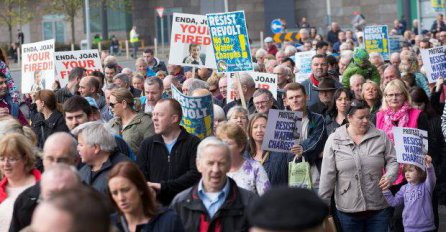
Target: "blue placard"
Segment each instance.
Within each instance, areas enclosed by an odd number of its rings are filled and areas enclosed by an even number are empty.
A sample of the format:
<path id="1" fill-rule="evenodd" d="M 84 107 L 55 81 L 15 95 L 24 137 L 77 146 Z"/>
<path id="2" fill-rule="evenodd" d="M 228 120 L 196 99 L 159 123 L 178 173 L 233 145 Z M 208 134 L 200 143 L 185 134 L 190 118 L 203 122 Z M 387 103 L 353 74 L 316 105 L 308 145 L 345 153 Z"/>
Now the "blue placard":
<path id="1" fill-rule="evenodd" d="M 364 39 L 365 49 L 366 49 L 368 53 L 377 52 L 381 54 L 385 60 L 389 60 L 389 40 L 388 29 L 387 25 L 380 25 L 376 26 L 366 26 L 364 30 Z"/>
<path id="2" fill-rule="evenodd" d="M 281 21 L 279 20 L 281 19 L 274 19 L 271 23 L 271 29 L 272 33 L 277 34 L 277 33 L 281 33 L 283 29 L 283 26 Z"/>
<path id="3" fill-rule="evenodd" d="M 188 132 L 202 139 L 211 135 L 213 130 L 213 117 L 214 119 L 213 106 L 212 96 L 211 94 L 204 96 L 199 97 L 195 97 L 187 96 L 183 94 L 172 84 L 172 98 L 178 101 L 181 105 L 183 114 L 181 124 Z"/>
<path id="4" fill-rule="evenodd" d="M 239 11 L 235 12 L 207 14 L 208 24 L 210 31 L 213 48 L 215 53 L 215 57 L 217 66 L 217 72 L 226 72 L 249 71 L 253 70 L 251 55 L 244 11 Z"/>

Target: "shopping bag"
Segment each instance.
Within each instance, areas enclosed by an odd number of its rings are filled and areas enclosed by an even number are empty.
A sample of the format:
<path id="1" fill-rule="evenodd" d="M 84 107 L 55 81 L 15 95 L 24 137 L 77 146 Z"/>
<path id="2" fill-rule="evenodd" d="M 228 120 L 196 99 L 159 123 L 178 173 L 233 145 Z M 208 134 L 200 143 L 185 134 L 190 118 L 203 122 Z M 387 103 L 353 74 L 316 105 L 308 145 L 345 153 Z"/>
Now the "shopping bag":
<path id="1" fill-rule="evenodd" d="M 292 187 L 304 188 L 308 189 L 312 189 L 312 185 L 310 171 L 310 163 L 306 162 L 304 157 L 302 157 L 302 162 L 300 162 L 296 163 L 296 162 L 297 154 L 289 164 L 289 186 Z"/>

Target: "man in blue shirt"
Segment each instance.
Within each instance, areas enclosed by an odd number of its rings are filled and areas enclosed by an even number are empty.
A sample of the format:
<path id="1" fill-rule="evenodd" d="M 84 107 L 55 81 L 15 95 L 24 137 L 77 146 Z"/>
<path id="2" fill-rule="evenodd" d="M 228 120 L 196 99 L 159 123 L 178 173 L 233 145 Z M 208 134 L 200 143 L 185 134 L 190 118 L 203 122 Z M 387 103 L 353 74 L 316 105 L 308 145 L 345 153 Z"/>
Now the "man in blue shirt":
<path id="1" fill-rule="evenodd" d="M 175 209 L 183 222 L 184 227 L 186 231 L 248 231 L 249 225 L 245 214 L 247 206 L 258 196 L 247 190 L 237 187 L 235 181 L 225 175 L 230 170 L 231 162 L 231 157 L 228 145 L 219 139 L 212 137 L 208 137 L 201 142 L 197 148 L 197 152 L 196 165 L 198 170 L 202 175 L 200 182 L 196 185 L 178 194 L 172 202 L 171 207 Z"/>

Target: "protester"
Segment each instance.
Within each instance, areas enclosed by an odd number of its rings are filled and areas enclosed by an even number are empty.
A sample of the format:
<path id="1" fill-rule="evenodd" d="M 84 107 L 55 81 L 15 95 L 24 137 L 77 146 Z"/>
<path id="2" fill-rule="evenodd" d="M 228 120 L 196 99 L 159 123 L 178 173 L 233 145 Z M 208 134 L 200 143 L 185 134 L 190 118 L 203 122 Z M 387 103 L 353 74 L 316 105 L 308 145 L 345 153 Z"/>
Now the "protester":
<path id="1" fill-rule="evenodd" d="M 103 196 L 90 188 L 82 186 L 75 189 L 76 190 L 69 189 L 56 192 L 52 196 L 37 207 L 35 211 L 30 229 L 34 232 L 45 232 L 57 230 L 58 231 L 77 232 L 83 231 L 110 232 L 110 218 L 108 213 L 109 209 L 109 204 L 105 200 Z"/>
<path id="2" fill-rule="evenodd" d="M 14 203 L 19 194 L 39 181 L 41 176 L 40 171 L 34 168 L 35 162 L 35 156 L 33 148 L 29 140 L 23 135 L 17 133 L 14 133 L 4 136 L 0 140 L 0 171 L 4 177 L 0 182 L 0 231 L 8 231 L 12 216 Z"/>
<path id="3" fill-rule="evenodd" d="M 12 95 L 9 91 L 8 79 L 3 72 L 0 72 L 0 117 L 4 117 L 5 116 L 10 115 L 18 120 L 19 120 L 22 125 L 28 125 L 28 122 L 23 114 L 19 108 L 19 105 L 15 102 L 13 100 Z"/>
<path id="4" fill-rule="evenodd" d="M 268 114 L 269 110 L 271 109 L 275 109 L 279 108 L 274 104 L 274 99 L 273 95 L 269 90 L 261 88 L 259 88 L 254 92 L 253 97 L 253 102 L 257 113 L 261 113 Z"/>
<path id="5" fill-rule="evenodd" d="M 241 91 L 243 94 L 246 104 L 247 110 L 248 108 L 249 113 L 254 113 L 255 111 L 255 107 L 253 103 L 253 99 L 252 96 L 256 89 L 254 80 L 251 75 L 245 72 L 243 72 L 239 74 L 239 78 L 241 87 Z M 242 101 L 239 91 L 238 85 L 239 85 L 238 81 L 234 80 L 232 85 L 232 89 L 234 90 L 236 100 L 226 104 L 223 108 L 226 113 L 233 107 L 239 105 L 237 106 L 241 106 L 243 105 L 241 101 Z"/>
<path id="6" fill-rule="evenodd" d="M 227 122 L 219 125 L 216 133 L 217 137 L 227 143 L 231 151 L 231 166 L 227 175 L 233 179 L 237 184 L 237 186 L 248 190 L 258 195 L 262 195 L 264 193 L 271 187 L 267 174 L 261 164 L 249 158 L 245 158 L 244 156 L 247 140 L 246 132 L 239 126 L 231 122 Z"/>
<path id="7" fill-rule="evenodd" d="M 110 106 L 115 117 L 107 123 L 113 131 L 113 133 L 121 136 L 131 148 L 134 153 L 137 154 L 141 143 L 144 139 L 154 135 L 153 123 L 149 115 L 142 112 L 138 112 L 139 107 L 129 90 L 123 88 L 119 88 L 111 91 L 110 102 Z"/>
<path id="8" fill-rule="evenodd" d="M 79 85 L 79 92 L 82 97 L 90 97 L 94 99 L 98 107 L 98 109 L 102 111 L 105 106 L 106 108 L 106 101 L 104 96 L 100 94 L 100 82 L 96 77 L 92 76 L 86 76 L 81 79 Z"/>
<path id="9" fill-rule="evenodd" d="M 432 160 L 430 156 L 426 155 L 425 160 L 426 171 L 425 171 L 419 167 L 412 164 L 405 164 L 404 169 L 405 177 L 408 183 L 402 186 L 398 192 L 394 196 L 388 188 L 388 186 L 383 186 L 382 189 L 387 202 L 393 207 L 399 206 L 404 204 L 403 215 L 403 219 L 404 231 L 410 232 L 411 231 L 435 231 L 436 227 L 434 223 L 434 219 L 432 203 L 432 197 L 436 180 L 435 172 L 432 164 Z M 412 197 L 416 194 L 416 198 Z"/>
<path id="10" fill-rule="evenodd" d="M 156 104 L 162 97 L 163 92 L 164 88 L 163 81 L 156 77 L 147 77 L 144 82 L 144 101 L 142 101 L 142 109 L 145 113 L 150 114 L 151 114 Z"/>
<path id="11" fill-rule="evenodd" d="M 378 85 L 374 82 L 370 80 L 368 80 L 363 84 L 362 88 L 361 99 L 363 99 L 368 105 L 370 109 L 370 114 L 372 119 L 376 117 L 375 116 L 376 112 L 380 109 L 381 105 L 382 95 L 381 91 Z M 374 120 L 372 120 L 372 123 L 374 123 Z"/>
<path id="12" fill-rule="evenodd" d="M 179 102 L 172 99 L 163 99 L 158 101 L 152 113 L 153 122 L 155 133 L 156 134 L 144 140 L 141 144 L 136 162 L 148 182 L 149 187 L 152 187 L 157 193 L 157 199 L 165 206 L 169 205 L 176 194 L 196 184 L 200 177 L 195 165 L 196 149 L 200 141 L 198 137 L 188 133 L 180 124 L 182 117 L 182 110 Z"/>
<path id="13" fill-rule="evenodd" d="M 117 163 L 130 160 L 124 155 L 115 151 L 116 143 L 112 134 L 106 129 L 104 125 L 99 122 L 87 122 L 76 127 L 72 132 L 76 137 L 77 135 L 78 144 L 77 148 L 82 161 L 85 165 L 79 170 L 80 176 L 83 182 L 97 190 L 99 192 L 105 195 L 107 194 L 107 183 L 106 179 L 109 172 Z"/>
<path id="14" fill-rule="evenodd" d="M 319 178 L 321 159 L 320 154 L 323 150 L 323 148 L 326 138 L 326 131 L 324 119 L 322 115 L 309 111 L 307 105 L 307 95 L 304 86 L 297 83 L 290 83 L 285 90 L 285 100 L 291 111 L 300 111 L 303 113 L 301 135 L 299 139 L 300 141 L 291 148 L 291 152 L 300 158 L 303 156 L 307 162 L 311 165 L 310 171 L 313 187 L 317 193 L 319 186 Z"/>
<path id="15" fill-rule="evenodd" d="M 182 223 L 180 219 L 172 209 L 163 209 L 157 203 L 154 191 L 149 189 L 142 174 L 137 165 L 130 162 L 123 162 L 116 165 L 110 172 L 108 176 L 108 185 L 110 198 L 118 212 L 112 215 L 112 224 L 116 226 L 120 232 L 135 231 L 154 231 L 179 232 L 184 231 Z"/>
<path id="16" fill-rule="evenodd" d="M 46 171 L 42 174 L 41 181 L 22 192 L 18 197 L 14 204 L 14 209 L 13 216 L 9 230 L 10 231 L 20 231 L 31 224 L 32 215 L 36 207 L 42 202 L 50 198 L 55 193 L 59 191 L 69 189 L 73 190 L 77 187 L 81 186 L 81 181 L 75 167 L 67 165 L 63 162 L 70 162 L 74 165 L 74 157 L 70 155 L 65 155 L 66 157 L 60 156 L 60 160 L 50 161 L 47 162 L 45 167 Z M 76 146 L 74 143 L 74 150 L 76 153 Z M 60 142 L 67 141 L 66 139 L 58 142 Z M 70 140 L 75 140 L 71 136 Z M 51 156 L 47 156 L 47 158 L 52 158 Z"/>
<path id="17" fill-rule="evenodd" d="M 355 99 L 360 100 L 362 99 L 361 95 L 362 91 L 362 87 L 365 82 L 365 80 L 363 76 L 359 74 L 355 74 L 351 76 L 350 81 L 350 90 L 353 92 L 354 96 Z"/>
<path id="18" fill-rule="evenodd" d="M 247 110 L 240 106 L 236 106 L 232 108 L 231 108 L 227 114 L 226 117 L 228 120 L 228 122 L 231 122 L 238 125 L 245 131 L 247 131 L 248 123 L 249 120 L 248 117 L 249 116 Z"/>
<path id="19" fill-rule="evenodd" d="M 272 186 L 284 185 L 288 185 L 288 162 L 294 158 L 294 155 L 290 153 L 283 153 L 267 151 L 262 149 L 262 144 L 265 136 L 267 124 L 267 115 L 262 113 L 252 115 L 249 123 L 248 132 L 248 144 L 249 146 L 247 150 L 244 154 L 245 158 L 249 158 L 253 159 L 257 161 L 262 165 L 266 172 L 269 180 Z"/>
<path id="20" fill-rule="evenodd" d="M 186 231 L 190 231 L 209 230 L 216 231 L 215 227 L 221 232 L 244 231 L 248 231 L 249 225 L 245 213 L 248 206 L 256 197 L 255 194 L 247 190 L 237 187 L 236 182 L 226 175 L 229 171 L 231 167 L 231 152 L 229 146 L 222 141 L 214 137 L 208 137 L 201 142 L 197 149 L 196 163 L 198 171 L 202 174 L 201 180 L 191 188 L 185 190 L 177 195 L 172 202 L 171 207 L 176 210 L 182 221 Z"/>
<path id="21" fill-rule="evenodd" d="M 426 93 L 426 95 L 430 97 L 431 95 L 426 76 L 422 74 L 419 70 L 417 58 L 416 54 L 413 52 L 401 52 L 401 62 L 399 66 L 399 69 L 401 73 L 411 73 L 415 75 L 416 82 L 417 86 L 421 87 Z"/>
<path id="22" fill-rule="evenodd" d="M 70 72 L 68 76 L 68 82 L 66 86 L 60 89 L 56 92 L 55 93 L 57 101 L 57 103 L 62 104 L 69 98 L 73 96 L 74 95 L 78 94 L 79 85 L 81 78 L 85 76 L 86 72 L 87 71 L 83 68 L 79 67 L 74 67 Z"/>
<path id="23" fill-rule="evenodd" d="M 309 106 L 309 110 L 315 113 L 322 114 L 320 115 L 325 115 L 328 109 L 333 98 L 334 93 L 337 89 L 335 80 L 330 78 L 326 78 L 321 80 L 319 84 L 315 89 L 318 93 L 318 95 L 319 101 Z"/>
<path id="24" fill-rule="evenodd" d="M 345 124 L 347 116 L 347 111 L 353 99 L 351 92 L 345 88 L 341 88 L 336 90 L 330 104 L 325 117 L 325 122 L 326 126 L 327 134 L 328 135 L 332 134 L 336 129 Z"/>
<path id="25" fill-rule="evenodd" d="M 31 125 L 38 138 L 38 147 L 42 148 L 44 144 L 46 139 L 52 134 L 56 132 L 68 132 L 69 130 L 66 125 L 63 115 L 59 110 L 61 108 L 56 101 L 55 95 L 52 91 L 48 90 L 41 90 L 36 93 L 35 97 L 35 101 L 37 108 L 37 113 L 32 119 Z"/>
<path id="26" fill-rule="evenodd" d="M 99 120 L 93 116 L 95 111 L 97 111 L 86 99 L 79 96 L 74 96 L 67 100 L 64 104 L 63 108 L 64 108 L 65 119 L 68 129 L 72 130 L 78 126 L 87 122 L 91 121 L 95 121 L 102 122 L 102 120 Z M 120 135 L 114 135 L 117 146 L 116 150 L 130 158 L 132 160 L 136 160 L 136 155 L 129 146 Z"/>
<path id="27" fill-rule="evenodd" d="M 344 87 L 349 88 L 349 83 L 351 76 L 355 74 L 359 74 L 363 76 L 367 80 L 371 80 L 380 85 L 380 76 L 378 71 L 376 67 L 370 63 L 369 59 L 369 55 L 365 49 L 361 48 L 356 48 L 354 52 L 352 60 L 344 72 L 343 75 L 342 83 Z"/>
<path id="28" fill-rule="evenodd" d="M 301 83 L 304 86 L 306 95 L 307 103 L 310 106 L 320 101 L 319 100 L 318 94 L 315 88 L 319 86 L 320 81 L 321 81 L 325 78 L 330 78 L 335 79 L 328 74 L 328 65 L 326 56 L 322 55 L 316 55 L 312 57 L 311 66 L 311 73 L 310 77 Z M 338 82 L 335 83 L 337 88 L 343 86 Z"/>
<path id="29" fill-rule="evenodd" d="M 143 57 L 146 61 L 148 65 L 147 70 L 147 76 L 155 76 L 158 71 L 166 71 L 167 73 L 167 69 L 165 63 L 163 62 L 158 58 L 154 56 L 154 51 L 151 49 L 147 49 L 143 51 Z M 154 73 L 151 75 L 152 71 Z"/>
<path id="30" fill-rule="evenodd" d="M 382 76 L 381 83 L 380 87 L 382 91 L 383 91 L 387 84 L 393 80 L 402 78 L 401 77 L 401 74 L 398 69 L 392 65 L 391 65 L 386 68 L 385 69 Z"/>
<path id="31" fill-rule="evenodd" d="M 121 73 L 116 75 L 113 78 L 113 83 L 120 87 L 120 88 L 124 88 L 129 90 L 131 94 L 135 97 L 137 97 L 141 96 L 142 91 L 137 89 L 136 89 L 132 86 L 131 79 L 127 74 Z"/>
<path id="32" fill-rule="evenodd" d="M 134 76 L 133 74 L 132 81 L 132 85 L 134 89 L 137 89 L 143 92 L 144 90 L 144 81 L 145 79 L 143 75 L 139 74 L 135 74 Z"/>
<path id="33" fill-rule="evenodd" d="M 380 187 L 388 186 L 392 183 L 396 176 L 398 166 L 396 162 L 395 151 L 392 144 L 384 133 L 371 126 L 369 120 L 369 106 L 363 101 L 355 100 L 350 106 L 347 114 L 348 124 L 342 126 L 329 136 L 325 146 L 322 163 L 319 195 L 328 205 L 334 192 L 337 211 L 335 211 L 344 232 L 355 231 L 387 231 L 391 215 L 391 211 L 382 195 Z M 382 171 L 385 167 L 386 173 L 382 177 Z"/>
<path id="34" fill-rule="evenodd" d="M 273 189 L 262 196 L 251 205 L 248 210 L 248 216 L 249 220 L 252 225 L 251 232 L 264 232 L 268 231 L 283 232 L 318 232 L 329 231 L 330 225 L 328 219 L 329 210 L 327 206 L 315 193 L 305 189 L 297 188 L 282 187 Z"/>

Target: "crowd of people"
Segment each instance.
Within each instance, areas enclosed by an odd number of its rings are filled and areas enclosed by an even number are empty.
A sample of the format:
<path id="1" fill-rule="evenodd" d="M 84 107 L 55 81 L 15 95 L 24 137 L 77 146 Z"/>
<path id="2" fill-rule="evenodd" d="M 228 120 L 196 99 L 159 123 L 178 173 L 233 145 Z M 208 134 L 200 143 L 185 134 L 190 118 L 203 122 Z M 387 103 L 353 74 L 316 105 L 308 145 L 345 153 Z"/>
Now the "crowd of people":
<path id="1" fill-rule="evenodd" d="M 378 53 L 368 53 L 363 45 L 363 32 L 350 30 L 342 31 L 338 23 L 333 23 L 326 39 L 311 28 L 305 19 L 298 41 L 275 44 L 270 36 L 265 39 L 263 48 L 252 48 L 254 71 L 277 74 L 277 93 L 256 87 L 253 77 L 244 72 L 228 87 L 228 77 L 209 68 L 196 68 L 168 64 L 154 56 L 153 50 L 147 48 L 140 57 L 134 52 L 136 70 L 121 66 L 106 50 L 101 52 L 104 72 L 95 71 L 87 76 L 84 68 L 77 67 L 70 71 L 67 85 L 20 94 L 14 84 L 4 56 L 0 55 L 0 231 L 69 231 L 73 232 L 90 231 L 270 231 L 394 231 L 438 231 L 438 208 L 446 205 L 446 111 L 444 105 L 446 90 L 441 77 L 436 83 L 428 83 L 419 50 L 446 44 L 446 27 L 438 26 L 439 30 L 417 35 L 409 30 L 403 31 L 405 41 L 400 52 L 394 52 L 387 61 Z M 288 152 L 275 152 L 262 149 L 270 109 L 302 111 L 300 138 Z M 213 135 L 201 140 L 181 125 L 183 114 L 182 105 L 172 97 L 172 86 L 189 96 L 212 95 L 214 107 Z M 425 170 L 413 165 L 397 163 L 393 127 L 409 127 L 427 131 L 429 144 L 425 152 Z M 289 163 L 303 161 L 310 164 L 311 190 L 289 187 Z M 295 53 L 312 50 L 316 52 L 311 61 L 311 75 L 300 83 L 294 78 L 300 71 L 295 65 Z M 229 89 L 236 89 L 236 100 L 229 102 L 227 97 Z"/>

